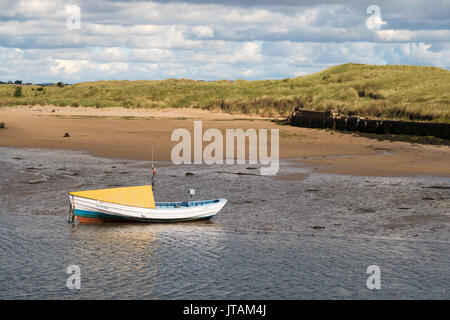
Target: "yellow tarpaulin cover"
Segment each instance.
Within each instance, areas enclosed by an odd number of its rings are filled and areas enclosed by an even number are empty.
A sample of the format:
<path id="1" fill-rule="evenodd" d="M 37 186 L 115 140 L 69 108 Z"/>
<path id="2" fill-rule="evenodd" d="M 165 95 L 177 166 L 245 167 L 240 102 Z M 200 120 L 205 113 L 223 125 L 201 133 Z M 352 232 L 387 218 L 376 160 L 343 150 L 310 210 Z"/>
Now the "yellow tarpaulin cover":
<path id="1" fill-rule="evenodd" d="M 151 186 L 137 186 L 133 187 L 129 187 L 115 188 L 94 190 L 80 191 L 68 193 L 71 195 L 100 201 L 136 207 L 151 208 L 155 208 L 154 198 Z"/>

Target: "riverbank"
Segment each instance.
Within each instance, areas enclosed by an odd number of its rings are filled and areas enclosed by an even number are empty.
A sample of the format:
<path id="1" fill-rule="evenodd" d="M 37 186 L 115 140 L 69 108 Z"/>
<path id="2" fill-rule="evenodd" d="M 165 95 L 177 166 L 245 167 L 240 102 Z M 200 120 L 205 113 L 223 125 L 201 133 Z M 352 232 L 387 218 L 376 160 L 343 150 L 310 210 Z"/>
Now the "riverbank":
<path id="1" fill-rule="evenodd" d="M 434 145 L 397 141 L 383 140 L 377 135 L 361 136 L 324 130 L 286 126 L 266 118 L 256 116 L 238 115 L 188 108 L 166 109 L 84 108 L 43 106 L 0 108 L 0 121 L 6 122 L 6 128 L 0 131 L 0 147 L 31 147 L 83 151 L 99 157 L 136 160 L 152 160 L 152 146 L 154 161 L 170 161 L 170 153 L 175 143 L 170 141 L 172 131 L 178 128 L 186 128 L 193 132 L 193 120 L 203 120 L 203 129 L 216 128 L 223 132 L 227 129 L 250 128 L 259 129 L 263 128 L 280 130 L 280 159 L 291 159 L 310 166 L 318 172 L 367 176 L 420 176 L 424 175 L 450 177 L 450 147 L 446 145 Z M 65 133 L 69 133 L 70 137 L 64 137 Z"/>

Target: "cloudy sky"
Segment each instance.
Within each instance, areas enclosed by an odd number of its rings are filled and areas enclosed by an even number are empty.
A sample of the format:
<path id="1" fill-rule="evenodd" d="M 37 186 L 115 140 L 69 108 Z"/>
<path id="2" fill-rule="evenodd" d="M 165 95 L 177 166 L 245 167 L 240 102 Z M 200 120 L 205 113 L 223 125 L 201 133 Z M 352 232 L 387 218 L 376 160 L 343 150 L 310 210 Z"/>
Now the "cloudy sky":
<path id="1" fill-rule="evenodd" d="M 369 1 L 258 0 L 177 0 L 173 1 L 67 0 L 0 0 L 0 81 L 21 79 L 26 82 L 73 82 L 116 79 L 121 80 L 184 78 L 209 80 L 224 79 L 277 79 L 308 74 L 336 65 L 349 62 L 372 64 L 406 64 L 435 66 L 450 69 L 450 0 L 410 1 L 373 0 Z"/>

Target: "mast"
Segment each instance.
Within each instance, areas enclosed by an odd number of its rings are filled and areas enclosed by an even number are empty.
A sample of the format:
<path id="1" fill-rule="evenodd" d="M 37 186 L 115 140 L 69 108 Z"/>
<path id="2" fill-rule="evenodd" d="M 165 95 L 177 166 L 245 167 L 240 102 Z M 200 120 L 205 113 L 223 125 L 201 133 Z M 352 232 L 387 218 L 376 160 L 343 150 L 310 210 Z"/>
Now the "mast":
<path id="1" fill-rule="evenodd" d="M 152 147 L 152 172 L 153 170 L 152 175 L 152 190 L 156 189 L 155 188 L 156 172 L 156 168 L 154 167 L 153 150 L 153 145 Z"/>

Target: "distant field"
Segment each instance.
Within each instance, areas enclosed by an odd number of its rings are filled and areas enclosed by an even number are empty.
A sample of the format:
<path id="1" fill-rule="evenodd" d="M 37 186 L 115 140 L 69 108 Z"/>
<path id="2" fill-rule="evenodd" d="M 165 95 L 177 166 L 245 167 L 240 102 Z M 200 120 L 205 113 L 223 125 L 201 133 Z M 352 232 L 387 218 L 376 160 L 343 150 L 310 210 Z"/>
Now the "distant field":
<path id="1" fill-rule="evenodd" d="M 157 81 L 108 81 L 88 82 L 62 87 L 52 86 L 41 89 L 37 86 L 22 86 L 21 96 L 14 97 L 16 85 L 0 85 L 0 106 L 28 105 L 89 106 L 100 108 L 112 107 L 143 108 L 190 107 L 234 113 L 254 114 L 268 116 L 288 116 L 298 104 L 309 109 L 321 110 L 334 109 L 344 114 L 407 120 L 425 120 L 450 123 L 450 71 L 432 67 L 406 66 L 378 66 L 354 64 L 343 64 L 311 75 L 289 79 L 277 80 L 251 81 L 238 80 L 233 82 L 227 80 L 208 82 L 180 79 L 172 79 Z"/>

